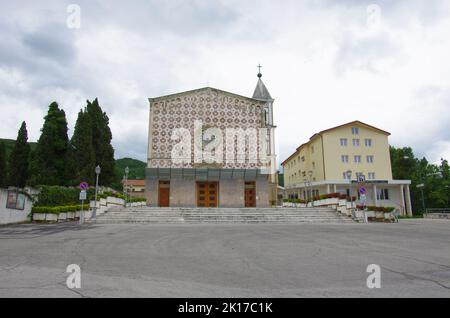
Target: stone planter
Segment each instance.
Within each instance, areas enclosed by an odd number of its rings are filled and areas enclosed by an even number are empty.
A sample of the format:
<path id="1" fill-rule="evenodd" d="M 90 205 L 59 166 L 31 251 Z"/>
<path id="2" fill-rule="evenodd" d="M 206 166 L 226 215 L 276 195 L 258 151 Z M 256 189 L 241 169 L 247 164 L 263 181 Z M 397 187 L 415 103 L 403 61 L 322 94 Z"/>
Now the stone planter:
<path id="1" fill-rule="evenodd" d="M 366 211 L 366 214 L 368 218 L 371 217 L 371 218 L 375 218 L 376 216 L 375 211 Z"/>
<path id="2" fill-rule="evenodd" d="M 45 213 L 33 213 L 33 221 L 45 221 Z"/>
<path id="3" fill-rule="evenodd" d="M 75 218 L 79 218 L 80 216 L 80 211 L 76 211 L 78 212 L 75 212 Z"/>
<path id="4" fill-rule="evenodd" d="M 67 218 L 67 213 L 63 212 L 64 213 L 60 213 L 58 217 L 58 221 L 65 221 Z"/>
<path id="5" fill-rule="evenodd" d="M 356 218 L 364 219 L 364 211 L 360 210 L 357 210 L 355 213 Z"/>
<path id="6" fill-rule="evenodd" d="M 58 214 L 48 213 L 46 214 L 45 215 L 45 221 L 52 222 L 57 222 L 58 220 L 58 216 L 59 216 Z"/>
<path id="7" fill-rule="evenodd" d="M 376 211 L 375 213 L 375 217 L 378 219 L 384 219 L 384 212 L 380 212 Z"/>
<path id="8" fill-rule="evenodd" d="M 106 199 L 107 205 L 119 205 L 123 206 L 125 202 L 123 199 L 112 197 L 107 197 Z"/>
<path id="9" fill-rule="evenodd" d="M 65 218 L 70 219 L 74 219 L 75 217 L 75 212 L 67 212 L 67 217 Z"/>
<path id="10" fill-rule="evenodd" d="M 338 198 L 332 198 L 328 199 L 328 205 L 337 205 L 339 200 Z"/>

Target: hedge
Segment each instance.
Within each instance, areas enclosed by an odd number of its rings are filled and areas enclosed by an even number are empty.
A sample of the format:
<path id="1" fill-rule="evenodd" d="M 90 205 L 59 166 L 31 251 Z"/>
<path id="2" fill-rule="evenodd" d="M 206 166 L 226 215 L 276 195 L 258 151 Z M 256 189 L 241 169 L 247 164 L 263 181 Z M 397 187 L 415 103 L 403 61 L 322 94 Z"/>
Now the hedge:
<path id="1" fill-rule="evenodd" d="M 146 198 L 130 198 L 126 201 L 129 202 L 133 203 L 136 202 L 145 202 L 147 201 Z"/>
<path id="2" fill-rule="evenodd" d="M 73 187 L 51 186 L 41 186 L 40 191 L 37 195 L 35 199 L 35 206 L 44 207 L 57 207 L 64 206 L 77 205 L 80 203 L 79 198 L 80 192 L 79 188 Z M 87 201 L 94 199 L 95 193 L 95 189 L 91 188 L 87 190 Z"/>
<path id="3" fill-rule="evenodd" d="M 386 213 L 390 213 L 394 211 L 395 209 L 395 207 L 386 207 L 368 206 L 363 207 L 365 206 L 358 205 L 357 208 L 357 209 L 362 210 L 365 208 L 367 208 L 368 211 L 382 212 Z"/>
<path id="4" fill-rule="evenodd" d="M 81 205 L 71 205 L 69 206 L 58 206 L 54 207 L 50 206 L 33 206 L 31 213 L 39 213 L 56 214 L 81 211 L 82 208 Z M 86 204 L 82 206 L 85 211 L 89 209 L 89 205 Z"/>

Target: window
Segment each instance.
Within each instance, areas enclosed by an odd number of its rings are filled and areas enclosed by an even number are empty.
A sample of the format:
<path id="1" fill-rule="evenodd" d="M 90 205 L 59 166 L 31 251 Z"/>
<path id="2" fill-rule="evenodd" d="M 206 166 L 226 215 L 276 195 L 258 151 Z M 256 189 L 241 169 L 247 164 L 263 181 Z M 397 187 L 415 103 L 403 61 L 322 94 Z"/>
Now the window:
<path id="1" fill-rule="evenodd" d="M 361 163 L 361 156 L 359 155 L 355 155 L 354 158 L 354 162 L 357 163 Z"/>
<path id="2" fill-rule="evenodd" d="M 347 155 L 342 155 L 341 158 L 342 163 L 348 163 L 349 161 L 349 156 Z"/>
<path id="3" fill-rule="evenodd" d="M 347 146 L 347 139 L 345 138 L 341 138 L 340 141 L 340 145 L 343 146 Z"/>
<path id="4" fill-rule="evenodd" d="M 304 170 L 302 173 L 303 178 L 304 177 L 306 177 L 306 172 Z"/>
<path id="5" fill-rule="evenodd" d="M 360 146 L 360 140 L 358 139 L 353 139 L 353 146 L 358 147 Z"/>
<path id="6" fill-rule="evenodd" d="M 343 178 L 344 180 L 348 180 L 347 173 L 345 170 L 343 173 Z"/>
<path id="7" fill-rule="evenodd" d="M 7 209 L 24 210 L 25 206 L 25 195 L 15 190 L 8 190 L 8 193 L 6 207 Z"/>
<path id="8" fill-rule="evenodd" d="M 314 153 L 314 146 L 312 146 L 311 149 L 311 153 Z"/>
<path id="9" fill-rule="evenodd" d="M 369 172 L 368 175 L 368 179 L 371 180 L 375 180 L 375 173 L 373 172 Z"/>
<path id="10" fill-rule="evenodd" d="M 315 162 L 312 162 L 312 166 L 314 170 L 315 168 Z"/>
<path id="11" fill-rule="evenodd" d="M 354 135 L 358 135 L 359 133 L 359 128 L 357 127 L 352 127 L 352 134 Z"/>
<path id="12" fill-rule="evenodd" d="M 359 177 L 363 175 L 363 173 L 361 172 L 356 172 L 356 179 L 359 180 Z"/>
<path id="13" fill-rule="evenodd" d="M 388 189 L 379 189 L 377 192 L 377 199 L 380 200 L 389 200 L 389 193 Z"/>
<path id="14" fill-rule="evenodd" d="M 367 163 L 373 163 L 374 161 L 374 156 L 372 155 L 368 155 L 367 158 Z"/>
<path id="15" fill-rule="evenodd" d="M 372 139 L 365 139 L 365 146 L 368 147 L 372 147 Z"/>
<path id="16" fill-rule="evenodd" d="M 303 162 L 305 161 L 305 157 L 303 155 L 301 158 L 302 163 Z"/>

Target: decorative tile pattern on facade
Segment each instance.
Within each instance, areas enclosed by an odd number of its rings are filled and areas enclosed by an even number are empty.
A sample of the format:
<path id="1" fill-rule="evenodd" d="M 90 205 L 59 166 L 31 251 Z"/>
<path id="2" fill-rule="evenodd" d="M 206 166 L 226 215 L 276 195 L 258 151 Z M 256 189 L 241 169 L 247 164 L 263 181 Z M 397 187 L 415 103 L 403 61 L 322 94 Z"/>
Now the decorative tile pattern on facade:
<path id="1" fill-rule="evenodd" d="M 240 128 L 244 129 L 251 128 L 258 129 L 262 127 L 262 103 L 246 98 L 209 88 L 164 98 L 151 103 L 151 150 L 150 167 L 167 168 L 196 168 L 194 161 L 194 148 L 193 144 L 194 132 L 194 122 L 199 119 L 206 128 L 220 128 L 224 139 L 223 153 L 225 154 L 225 129 L 230 128 Z M 191 146 L 192 154 L 190 163 L 175 163 L 170 159 L 173 146 L 179 142 L 171 139 L 172 131 L 178 128 L 184 128 L 190 130 L 192 142 Z M 226 161 L 221 164 L 213 164 L 216 168 L 254 169 L 261 168 L 263 164 L 258 163 Z"/>

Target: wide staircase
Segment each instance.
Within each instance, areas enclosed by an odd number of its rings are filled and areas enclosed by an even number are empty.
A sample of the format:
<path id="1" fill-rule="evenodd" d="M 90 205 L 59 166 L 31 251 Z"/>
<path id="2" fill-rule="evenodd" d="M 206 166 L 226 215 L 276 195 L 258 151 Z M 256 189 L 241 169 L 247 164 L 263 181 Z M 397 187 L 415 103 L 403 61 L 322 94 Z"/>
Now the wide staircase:
<path id="1" fill-rule="evenodd" d="M 107 212 L 97 218 L 97 223 L 110 223 L 114 224 L 123 223 L 175 224 L 202 224 L 206 223 L 223 224 L 232 224 L 241 223 L 245 224 L 254 223 L 274 223 L 285 224 L 308 223 L 353 223 L 352 219 L 337 214 L 334 209 L 318 207 L 314 208 L 161 208 L 139 207 L 137 208 L 112 208 Z"/>

